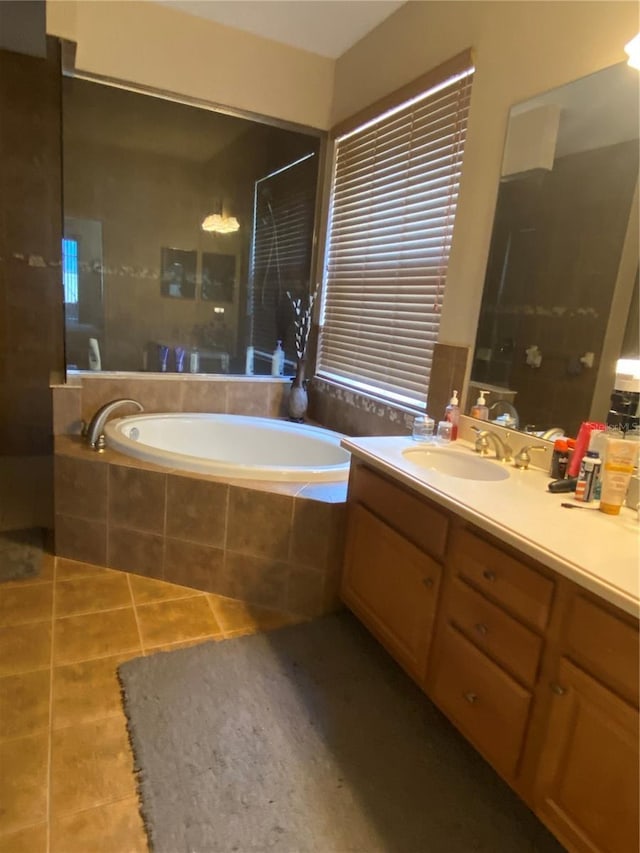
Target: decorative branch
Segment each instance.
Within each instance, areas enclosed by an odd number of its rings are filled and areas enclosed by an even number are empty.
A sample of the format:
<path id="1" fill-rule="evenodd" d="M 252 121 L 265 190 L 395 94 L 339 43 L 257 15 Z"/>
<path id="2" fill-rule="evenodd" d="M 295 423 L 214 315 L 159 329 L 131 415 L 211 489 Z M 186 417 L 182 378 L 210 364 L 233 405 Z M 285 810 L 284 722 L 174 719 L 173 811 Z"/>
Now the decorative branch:
<path id="1" fill-rule="evenodd" d="M 305 358 L 307 344 L 311 326 L 312 313 L 318 290 L 318 285 L 313 292 L 301 297 L 294 298 L 288 290 L 287 295 L 293 308 L 294 312 L 295 346 L 297 356 L 300 361 Z"/>

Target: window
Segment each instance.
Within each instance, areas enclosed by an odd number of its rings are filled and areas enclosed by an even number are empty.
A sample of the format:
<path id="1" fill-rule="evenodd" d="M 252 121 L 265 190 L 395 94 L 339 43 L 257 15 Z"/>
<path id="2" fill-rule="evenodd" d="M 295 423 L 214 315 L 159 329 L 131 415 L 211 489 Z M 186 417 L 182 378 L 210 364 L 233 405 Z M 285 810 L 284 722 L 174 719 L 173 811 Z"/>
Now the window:
<path id="1" fill-rule="evenodd" d="M 64 300 L 65 304 L 78 304 L 78 240 L 67 238 L 63 238 L 62 243 L 62 261 L 64 296 Z"/>
<path id="2" fill-rule="evenodd" d="M 470 52 L 465 52 L 394 95 L 395 105 L 387 99 L 333 131 L 336 149 L 324 278 L 323 301 L 317 371 L 320 376 L 413 408 L 425 406 L 434 345 L 437 337 L 458 193 L 473 71 Z"/>
<path id="3" fill-rule="evenodd" d="M 255 182 L 254 229 L 252 252 L 251 277 L 252 286 L 249 294 L 250 342 L 254 347 L 256 358 L 256 372 L 271 371 L 271 357 L 279 339 L 282 343 L 285 353 L 287 372 L 295 369 L 295 352 L 293 336 L 293 310 L 288 293 L 295 297 L 309 292 L 309 285 L 315 209 L 318 158 L 312 152 Z"/>

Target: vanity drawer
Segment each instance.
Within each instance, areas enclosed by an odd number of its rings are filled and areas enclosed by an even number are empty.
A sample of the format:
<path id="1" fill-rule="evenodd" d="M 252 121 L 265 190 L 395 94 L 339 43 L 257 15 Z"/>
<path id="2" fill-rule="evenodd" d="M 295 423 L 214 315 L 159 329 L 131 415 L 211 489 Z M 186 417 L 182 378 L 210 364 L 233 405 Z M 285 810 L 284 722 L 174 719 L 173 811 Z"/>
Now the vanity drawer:
<path id="1" fill-rule="evenodd" d="M 511 777 L 515 774 L 527 724 L 531 694 L 491 661 L 452 626 L 446 626 L 443 631 L 442 644 L 436 667 L 432 695 L 434 701 L 461 731 L 504 776 Z"/>
<path id="2" fill-rule="evenodd" d="M 554 590 L 554 583 L 537 571 L 467 530 L 459 530 L 454 540 L 451 551 L 451 565 L 456 572 L 517 617 L 543 631 L 547 624 Z"/>
<path id="3" fill-rule="evenodd" d="M 435 507 L 426 498 L 412 493 L 361 464 L 352 462 L 349 484 L 349 498 L 360 502 L 424 551 L 437 559 L 442 559 L 445 552 L 449 522 L 446 514 Z"/>
<path id="4" fill-rule="evenodd" d="M 542 647 L 542 639 L 503 610 L 475 591 L 463 581 L 457 579 L 452 582 L 448 617 L 471 641 L 525 684 L 533 685 L 536 679 Z"/>
<path id="5" fill-rule="evenodd" d="M 565 642 L 568 655 L 585 669 L 638 706 L 639 659 L 639 639 L 638 626 L 599 605 L 578 592 L 572 600 L 566 624 Z"/>

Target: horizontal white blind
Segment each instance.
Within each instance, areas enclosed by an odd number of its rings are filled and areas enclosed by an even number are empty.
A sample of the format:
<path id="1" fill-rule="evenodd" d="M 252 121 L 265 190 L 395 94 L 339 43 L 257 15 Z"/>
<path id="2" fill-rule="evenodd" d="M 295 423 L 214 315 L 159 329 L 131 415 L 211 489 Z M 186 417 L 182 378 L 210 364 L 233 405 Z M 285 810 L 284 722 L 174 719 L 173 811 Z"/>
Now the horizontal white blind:
<path id="1" fill-rule="evenodd" d="M 425 406 L 434 345 L 437 339 L 441 303 L 445 282 L 462 165 L 473 69 L 469 66 L 453 78 L 445 79 L 422 95 L 337 140 L 323 294 L 322 322 L 318 358 L 318 374 L 403 404 Z"/>

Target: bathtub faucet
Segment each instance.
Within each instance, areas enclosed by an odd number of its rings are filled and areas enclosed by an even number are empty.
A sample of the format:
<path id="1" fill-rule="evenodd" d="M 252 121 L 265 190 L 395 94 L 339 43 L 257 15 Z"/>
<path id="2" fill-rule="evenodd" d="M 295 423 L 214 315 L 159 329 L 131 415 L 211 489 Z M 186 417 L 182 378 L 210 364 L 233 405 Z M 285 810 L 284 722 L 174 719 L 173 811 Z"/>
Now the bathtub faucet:
<path id="1" fill-rule="evenodd" d="M 125 405 L 133 405 L 140 411 L 144 411 L 143 407 L 138 401 L 127 398 L 121 398 L 109 402 L 100 407 L 95 413 L 89 422 L 83 426 L 82 434 L 86 439 L 90 447 L 97 451 L 103 450 L 105 446 L 104 426 L 110 415 L 117 409 Z"/>

